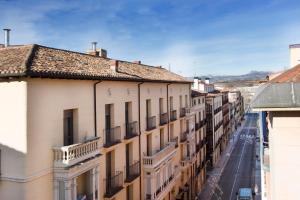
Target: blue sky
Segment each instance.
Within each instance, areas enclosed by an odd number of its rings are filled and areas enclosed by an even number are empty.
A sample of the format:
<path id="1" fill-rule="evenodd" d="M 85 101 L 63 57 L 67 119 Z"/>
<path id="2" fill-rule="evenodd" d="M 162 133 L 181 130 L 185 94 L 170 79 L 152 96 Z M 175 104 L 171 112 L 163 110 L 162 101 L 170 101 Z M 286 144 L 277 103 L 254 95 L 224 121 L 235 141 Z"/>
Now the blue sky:
<path id="1" fill-rule="evenodd" d="M 70 0 L 35 1 L 31 0 L 0 0 L 0 28 L 12 28 L 11 40 L 12 44 L 27 44 L 36 43 L 48 46 L 82 52 L 90 48 L 90 41 L 98 41 L 98 46 L 107 49 L 109 57 L 126 60 L 140 60 L 144 63 L 154 65 L 162 65 L 167 68 L 171 66 L 171 71 L 187 76 L 214 74 L 220 75 L 227 74 L 239 74 L 246 73 L 252 70 L 267 71 L 277 71 L 289 66 L 288 44 L 300 43 L 300 0 L 294 0 L 192 0 L 188 1 L 178 0 L 163 1 L 151 0 L 122 0 L 118 1 L 110 0 L 86 0 L 82 1 Z"/>

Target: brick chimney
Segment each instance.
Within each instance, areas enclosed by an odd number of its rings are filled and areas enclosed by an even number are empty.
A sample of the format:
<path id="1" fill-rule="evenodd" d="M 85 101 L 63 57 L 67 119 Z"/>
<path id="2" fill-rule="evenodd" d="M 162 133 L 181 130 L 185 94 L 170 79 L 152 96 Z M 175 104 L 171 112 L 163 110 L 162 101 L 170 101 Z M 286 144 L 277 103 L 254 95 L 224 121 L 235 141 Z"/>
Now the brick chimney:
<path id="1" fill-rule="evenodd" d="M 97 42 L 92 42 L 92 49 L 87 52 L 89 55 L 98 56 L 103 58 L 107 58 L 107 51 L 104 49 L 97 49 Z"/>
<path id="2" fill-rule="evenodd" d="M 110 69 L 115 72 L 118 72 L 119 62 L 118 60 L 110 60 Z"/>

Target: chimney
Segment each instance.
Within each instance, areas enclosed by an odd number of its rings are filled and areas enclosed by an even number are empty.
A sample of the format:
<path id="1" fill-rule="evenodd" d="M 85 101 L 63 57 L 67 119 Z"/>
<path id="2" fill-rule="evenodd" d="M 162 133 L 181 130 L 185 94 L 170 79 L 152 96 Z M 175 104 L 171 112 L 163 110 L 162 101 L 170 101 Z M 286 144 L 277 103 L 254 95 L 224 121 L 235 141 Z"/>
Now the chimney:
<path id="1" fill-rule="evenodd" d="M 107 51 L 104 49 L 100 49 L 100 55 L 99 56 L 103 58 L 107 58 Z"/>
<path id="2" fill-rule="evenodd" d="M 294 44 L 289 46 L 290 54 L 290 68 L 294 67 L 299 64 L 300 64 L 300 44 Z"/>
<path id="3" fill-rule="evenodd" d="M 87 52 L 89 55 L 98 56 L 102 57 L 103 58 L 107 58 L 107 51 L 104 49 L 97 49 L 97 42 L 92 42 L 92 49 Z"/>
<path id="4" fill-rule="evenodd" d="M 11 29 L 3 29 L 4 33 L 4 47 L 8 47 L 10 44 L 10 33 Z"/>
<path id="5" fill-rule="evenodd" d="M 205 84 L 210 84 L 210 78 L 205 78 Z"/>
<path id="6" fill-rule="evenodd" d="M 133 61 L 133 63 L 137 64 L 141 64 L 141 61 Z"/>
<path id="7" fill-rule="evenodd" d="M 110 63 L 110 69 L 115 72 L 118 72 L 119 62 L 118 60 L 111 60 Z"/>

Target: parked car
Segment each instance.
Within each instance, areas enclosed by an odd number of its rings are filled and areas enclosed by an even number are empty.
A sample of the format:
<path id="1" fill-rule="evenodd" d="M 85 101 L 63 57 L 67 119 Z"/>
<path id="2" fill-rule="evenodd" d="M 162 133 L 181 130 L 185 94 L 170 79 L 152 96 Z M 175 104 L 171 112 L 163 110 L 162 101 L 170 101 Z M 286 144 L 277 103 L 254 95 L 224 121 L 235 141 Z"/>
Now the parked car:
<path id="1" fill-rule="evenodd" d="M 251 188 L 240 188 L 238 192 L 236 193 L 237 195 L 237 200 L 254 200 L 254 196 L 255 194 L 252 190 Z"/>

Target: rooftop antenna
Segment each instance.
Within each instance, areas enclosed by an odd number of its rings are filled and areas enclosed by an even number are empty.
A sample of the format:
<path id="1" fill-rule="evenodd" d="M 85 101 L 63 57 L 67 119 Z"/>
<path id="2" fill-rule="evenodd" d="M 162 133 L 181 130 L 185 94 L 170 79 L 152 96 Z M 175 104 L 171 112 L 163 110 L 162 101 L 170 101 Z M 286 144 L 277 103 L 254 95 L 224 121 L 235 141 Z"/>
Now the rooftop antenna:
<path id="1" fill-rule="evenodd" d="M 171 66 L 169 62 L 168 65 L 169 71 L 171 71 Z"/>

